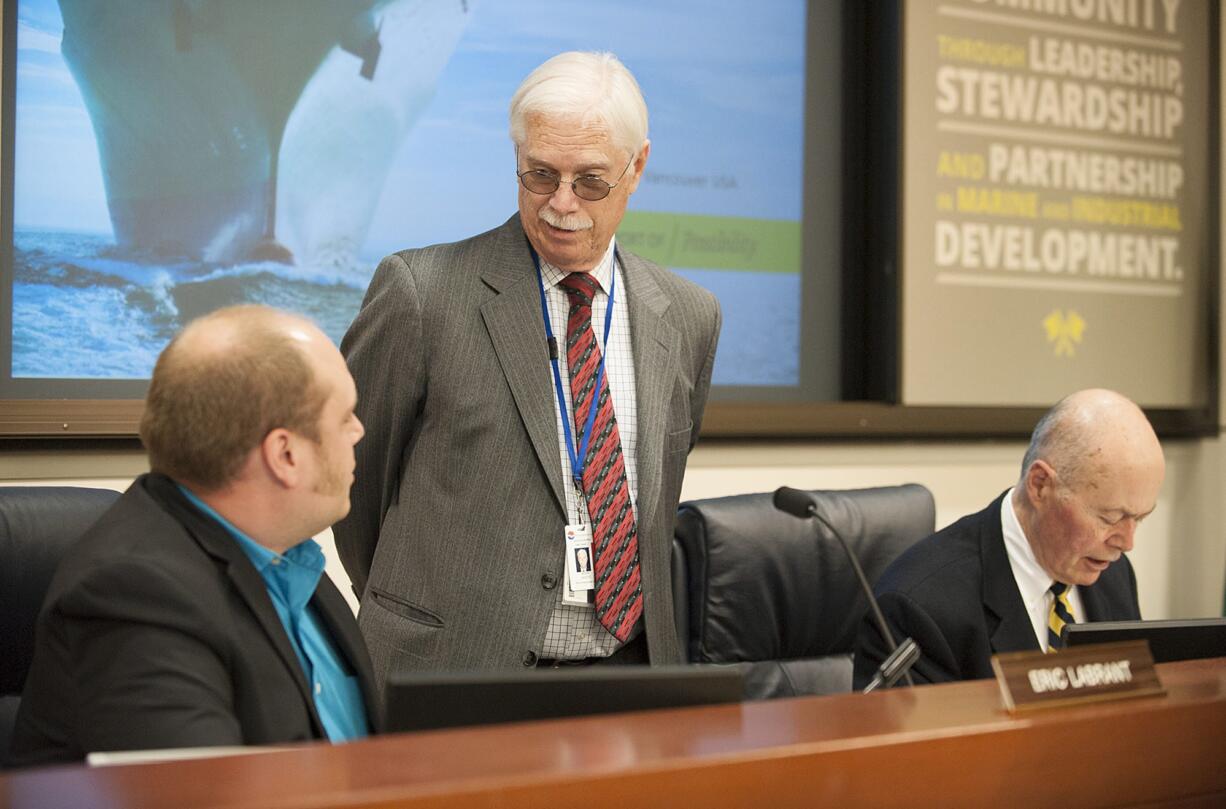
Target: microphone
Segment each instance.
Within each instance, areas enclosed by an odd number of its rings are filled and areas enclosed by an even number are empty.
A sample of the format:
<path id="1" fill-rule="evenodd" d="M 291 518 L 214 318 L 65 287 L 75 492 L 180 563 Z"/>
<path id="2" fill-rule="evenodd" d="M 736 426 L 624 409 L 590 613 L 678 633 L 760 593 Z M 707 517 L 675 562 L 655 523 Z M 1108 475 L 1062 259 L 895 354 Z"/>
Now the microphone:
<path id="1" fill-rule="evenodd" d="M 910 680 L 909 670 L 920 657 L 920 651 L 917 643 L 908 636 L 882 663 L 876 672 L 873 679 L 862 692 L 867 694 L 882 686 L 889 688 L 902 676 L 907 676 L 909 685 L 914 685 Z"/>
<path id="2" fill-rule="evenodd" d="M 908 637 L 900 645 L 895 642 L 861 566 L 856 556 L 845 539 L 818 510 L 814 496 L 809 492 L 784 486 L 775 491 L 772 502 L 776 508 L 800 519 L 814 518 L 832 534 L 843 548 L 863 590 L 878 627 L 892 652 L 878 669 L 873 680 L 863 692 L 868 693 L 883 685 L 890 686 L 901 677 L 905 678 L 909 686 L 914 686 L 909 670 L 920 657 L 920 650 L 914 640 Z"/>

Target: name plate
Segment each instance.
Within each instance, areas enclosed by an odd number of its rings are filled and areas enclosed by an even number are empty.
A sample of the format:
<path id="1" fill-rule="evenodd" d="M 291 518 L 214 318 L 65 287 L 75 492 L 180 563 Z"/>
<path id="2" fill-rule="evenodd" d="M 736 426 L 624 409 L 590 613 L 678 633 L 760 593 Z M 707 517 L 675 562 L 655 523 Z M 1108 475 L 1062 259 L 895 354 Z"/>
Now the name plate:
<path id="1" fill-rule="evenodd" d="M 1165 690 L 1159 681 L 1147 641 L 1141 640 L 1082 646 L 1046 654 L 1040 651 L 1006 653 L 993 656 L 992 664 L 1006 709 L 1011 712 L 1101 701 L 1164 694 Z"/>

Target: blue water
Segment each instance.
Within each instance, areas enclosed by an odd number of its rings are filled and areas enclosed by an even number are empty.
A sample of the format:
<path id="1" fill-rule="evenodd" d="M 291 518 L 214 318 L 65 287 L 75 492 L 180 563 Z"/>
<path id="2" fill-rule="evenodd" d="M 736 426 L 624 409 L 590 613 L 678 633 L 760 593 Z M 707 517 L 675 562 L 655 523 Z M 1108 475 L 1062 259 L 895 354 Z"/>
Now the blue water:
<path id="1" fill-rule="evenodd" d="M 150 375 L 156 358 L 169 339 L 191 319 L 219 307 L 239 303 L 259 303 L 301 313 L 315 321 L 337 344 L 357 313 L 375 263 L 339 259 L 333 266 L 292 266 L 260 262 L 226 267 L 198 262 L 170 262 L 123 255 L 106 236 L 29 230 L 15 233 L 13 293 L 13 377 L 18 378 L 143 379 Z M 686 269 L 681 274 L 718 294 L 725 316 L 713 381 L 720 385 L 796 385 L 798 380 L 800 275 Z"/>
<path id="2" fill-rule="evenodd" d="M 222 306 L 240 303 L 261 303 L 301 313 L 311 318 L 337 343 L 357 312 L 374 266 L 370 264 L 324 267 L 299 267 L 263 262 L 224 267 L 198 262 L 167 263 L 123 256 L 106 236 L 40 231 L 17 231 L 14 240 L 13 319 L 13 378 L 148 379 L 158 354 L 173 335 L 195 317 Z"/>

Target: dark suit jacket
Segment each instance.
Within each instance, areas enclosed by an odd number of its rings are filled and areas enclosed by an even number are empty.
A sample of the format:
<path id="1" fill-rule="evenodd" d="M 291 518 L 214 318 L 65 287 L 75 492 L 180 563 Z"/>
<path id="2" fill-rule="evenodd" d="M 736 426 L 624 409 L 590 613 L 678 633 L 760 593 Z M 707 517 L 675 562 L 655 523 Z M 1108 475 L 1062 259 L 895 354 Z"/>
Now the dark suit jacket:
<path id="1" fill-rule="evenodd" d="M 874 588 L 895 641 L 911 636 L 920 646 L 922 656 L 911 672 L 916 683 L 987 678 L 994 676 L 989 659 L 995 653 L 1041 649 L 1010 567 L 1001 527 L 1001 496 L 981 512 L 965 517 L 913 546 L 886 569 Z M 1078 586 L 1088 621 L 1136 620 L 1140 617 L 1134 571 L 1124 556 L 1106 569 L 1093 586 Z M 889 651 L 870 613 L 861 625 L 855 655 L 854 683 L 857 690 L 866 686 Z"/>
<path id="2" fill-rule="evenodd" d="M 21 765 L 81 759 L 87 752 L 180 747 L 272 744 L 325 737 L 305 676 L 259 573 L 227 530 L 192 506 L 168 477 L 149 474 L 139 479 L 71 549 L 55 573 L 38 621 L 34 656 L 23 694 L 12 743 L 12 764 Z M 349 607 L 325 574 L 311 602 L 341 656 L 359 677 L 368 706 L 377 706 L 368 656 Z M 372 711 L 371 729 L 379 725 Z"/>
<path id="3" fill-rule="evenodd" d="M 517 215 L 498 228 L 465 241 L 396 253 L 380 263 L 359 313 L 341 345 L 359 392 L 358 412 L 367 434 L 358 447 L 352 512 L 334 530 L 340 556 L 362 600 L 360 620 L 379 678 L 394 670 L 457 670 L 519 668 L 536 660 L 563 575 L 565 507 L 553 384 L 539 300 L 539 285 L 526 238 Z M 638 478 L 637 517 L 646 634 L 651 663 L 681 662 L 671 603 L 670 542 L 687 454 L 696 437 L 707 397 L 720 323 L 719 308 L 713 294 L 620 248 L 636 378 Z"/>

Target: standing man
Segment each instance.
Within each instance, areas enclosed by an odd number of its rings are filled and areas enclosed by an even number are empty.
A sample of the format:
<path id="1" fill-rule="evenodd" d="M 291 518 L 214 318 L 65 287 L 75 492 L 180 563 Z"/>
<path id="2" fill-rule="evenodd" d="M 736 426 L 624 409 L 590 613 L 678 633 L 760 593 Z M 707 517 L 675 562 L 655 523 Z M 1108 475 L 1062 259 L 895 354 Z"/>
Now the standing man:
<path id="1" fill-rule="evenodd" d="M 993 677 L 990 656 L 1004 652 L 1060 648 L 1063 626 L 1076 621 L 1139 620 L 1136 578 L 1128 558 L 1139 523 L 1154 510 L 1165 470 L 1162 448 L 1142 410 L 1118 393 L 1094 388 L 1072 394 L 1053 407 L 1036 425 L 1017 484 L 978 514 L 967 516 L 910 548 L 884 571 L 874 590 L 895 640 L 910 636 L 918 643 L 922 655 L 912 671 L 916 683 Z M 861 625 L 855 656 L 855 687 L 863 688 L 890 652 L 870 615 Z"/>
<path id="2" fill-rule="evenodd" d="M 12 763 L 18 766 L 79 759 L 94 751 L 271 744 L 318 738 L 340 741 L 362 737 L 375 728 L 376 695 L 369 658 L 350 608 L 324 572 L 324 558 L 311 537 L 348 512 L 354 448 L 364 431 L 354 412 L 356 391 L 341 356 L 329 339 L 306 320 L 261 307 L 241 306 L 218 311 L 191 324 L 165 348 L 154 369 L 140 430 L 151 466 L 70 550 L 57 569 L 38 620 L 34 653 L 12 740 Z"/>
<path id="3" fill-rule="evenodd" d="M 371 435 L 358 451 L 353 512 L 334 529 L 342 560 L 363 600 L 360 619 L 379 678 L 399 670 L 473 670 L 574 662 L 677 663 L 682 658 L 671 609 L 670 540 L 688 451 L 696 439 L 708 392 L 721 316 L 714 295 L 617 246 L 614 236 L 648 160 L 647 110 L 635 79 L 612 54 L 570 52 L 553 57 L 527 77 L 511 100 L 510 126 L 519 177 L 518 213 L 500 227 L 465 241 L 396 253 L 382 261 L 342 347 L 361 393 L 360 415 Z M 590 548 L 595 571 L 579 577 L 566 562 L 578 547 Z"/>

